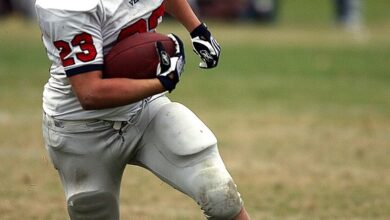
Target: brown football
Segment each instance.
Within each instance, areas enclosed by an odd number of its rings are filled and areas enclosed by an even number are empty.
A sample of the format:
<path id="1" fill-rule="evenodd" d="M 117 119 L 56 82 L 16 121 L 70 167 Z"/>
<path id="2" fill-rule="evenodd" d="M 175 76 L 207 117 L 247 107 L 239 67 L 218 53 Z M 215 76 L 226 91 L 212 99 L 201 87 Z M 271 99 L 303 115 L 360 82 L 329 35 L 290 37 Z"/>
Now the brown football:
<path id="1" fill-rule="evenodd" d="M 159 59 L 156 48 L 156 42 L 160 41 L 169 55 L 173 56 L 175 52 L 175 43 L 166 35 L 149 31 L 148 33 L 142 33 L 133 35 L 122 40 L 115 45 L 104 58 L 104 65 L 103 78 L 121 78 L 144 79 L 156 78 L 156 72 Z"/>

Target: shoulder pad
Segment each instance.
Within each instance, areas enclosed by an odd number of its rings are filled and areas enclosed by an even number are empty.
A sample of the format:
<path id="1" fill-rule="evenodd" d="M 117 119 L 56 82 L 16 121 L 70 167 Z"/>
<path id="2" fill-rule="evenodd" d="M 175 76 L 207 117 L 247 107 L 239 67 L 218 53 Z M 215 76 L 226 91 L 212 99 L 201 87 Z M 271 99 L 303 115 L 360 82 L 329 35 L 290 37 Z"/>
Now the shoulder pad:
<path id="1" fill-rule="evenodd" d="M 36 7 L 42 8 L 45 9 L 53 9 L 69 11 L 79 11 L 77 12 L 89 11 L 93 9 L 98 5 L 99 1 L 100 0 L 36 0 Z"/>

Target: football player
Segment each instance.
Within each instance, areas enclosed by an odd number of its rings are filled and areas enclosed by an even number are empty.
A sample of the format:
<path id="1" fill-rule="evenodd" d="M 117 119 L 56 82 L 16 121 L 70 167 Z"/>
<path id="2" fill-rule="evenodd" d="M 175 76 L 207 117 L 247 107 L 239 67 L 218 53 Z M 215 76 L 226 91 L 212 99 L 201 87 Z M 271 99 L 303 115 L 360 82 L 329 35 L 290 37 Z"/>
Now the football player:
<path id="1" fill-rule="evenodd" d="M 164 47 L 157 43 L 156 50 L 161 60 L 167 59 L 171 62 L 160 62 L 155 79 L 103 78 L 103 58 L 118 41 L 133 34 L 154 31 L 161 21 L 165 10 L 181 22 L 190 33 L 194 49 L 201 59 L 200 68 L 212 68 L 217 66 L 220 53 L 220 47 L 205 25 L 199 21 L 185 0 L 36 0 L 36 8 L 44 46 L 51 61 L 50 77 L 44 88 L 43 99 L 43 131 L 46 148 L 52 161 L 60 176 L 66 197 L 68 213 L 72 220 L 92 219 L 97 220 L 119 220 L 119 194 L 122 175 L 127 164 L 137 165 L 148 169 L 165 182 L 189 196 L 197 202 L 208 219 L 250 219 L 244 208 L 240 195 L 219 154 L 215 136 L 198 117 L 182 104 L 172 102 L 164 95 L 166 91 L 173 91 L 182 74 L 185 57 L 181 40 L 176 35 L 169 35 L 176 44 L 176 55 L 167 58 Z"/>

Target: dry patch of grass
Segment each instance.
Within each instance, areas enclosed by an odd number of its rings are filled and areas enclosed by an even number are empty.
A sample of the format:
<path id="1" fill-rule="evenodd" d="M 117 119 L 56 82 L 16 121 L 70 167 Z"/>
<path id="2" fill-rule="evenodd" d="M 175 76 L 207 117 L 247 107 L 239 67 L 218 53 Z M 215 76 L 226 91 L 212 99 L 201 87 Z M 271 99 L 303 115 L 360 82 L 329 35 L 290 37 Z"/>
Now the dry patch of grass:
<path id="1" fill-rule="evenodd" d="M 390 44 L 388 25 L 369 26 L 369 37 L 363 41 L 356 41 L 349 35 L 336 30 L 311 27 L 296 29 L 285 27 L 268 28 L 253 26 L 211 24 L 218 38 L 224 45 L 224 61 L 218 69 L 203 73 L 195 69 L 196 58 L 190 55 L 186 78 L 173 97 L 191 108 L 209 125 L 219 138 L 220 151 L 230 171 L 237 183 L 253 219 L 290 220 L 334 219 L 339 220 L 388 220 L 390 215 L 390 163 L 388 159 L 390 142 L 390 126 L 387 78 L 388 67 L 385 62 L 374 62 L 378 51 L 384 56 Z M 68 219 L 59 178 L 46 156 L 41 137 L 41 93 L 43 84 L 47 77 L 47 64 L 37 29 L 23 23 L 10 24 L 1 22 L 0 45 L 0 218 L 6 220 L 30 219 L 35 220 L 55 220 Z M 121 198 L 122 219 L 160 220 L 165 219 L 202 219 L 202 213 L 191 200 L 171 188 L 148 172 L 139 168 L 129 167 L 124 175 Z M 179 33 L 185 39 L 189 38 L 181 27 L 162 26 L 162 31 Z M 312 65 L 310 50 L 321 48 L 318 64 Z M 339 53 L 352 46 L 360 49 L 346 52 L 347 63 Z M 238 55 L 248 55 L 248 49 L 253 57 L 239 59 L 240 63 L 236 65 Z M 307 62 L 297 63 L 292 58 L 306 58 Z M 321 49 L 328 47 L 341 49 L 335 52 Z M 259 64 L 258 57 L 264 58 L 266 62 Z M 17 43 L 22 39 L 27 39 L 24 45 Z"/>
<path id="2" fill-rule="evenodd" d="M 390 203 L 387 198 L 390 194 L 390 163 L 387 156 L 390 155 L 389 118 L 375 117 L 368 119 L 324 118 L 320 115 L 309 113 L 298 115 L 283 114 L 279 112 L 268 114 L 259 110 L 258 114 L 249 114 L 232 113 L 213 115 L 213 125 L 216 129 L 221 140 L 220 147 L 226 162 L 237 182 L 255 219 L 381 219 L 385 219 L 389 214 Z"/>

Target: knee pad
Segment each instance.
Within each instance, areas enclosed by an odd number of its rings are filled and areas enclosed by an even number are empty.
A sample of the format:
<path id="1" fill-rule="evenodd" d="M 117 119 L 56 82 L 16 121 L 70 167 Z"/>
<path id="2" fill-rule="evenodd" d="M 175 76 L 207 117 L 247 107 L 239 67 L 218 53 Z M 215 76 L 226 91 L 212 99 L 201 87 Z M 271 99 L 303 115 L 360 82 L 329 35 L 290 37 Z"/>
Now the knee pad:
<path id="1" fill-rule="evenodd" d="M 96 191 L 91 192 L 85 192 L 73 195 L 68 200 L 68 209 L 69 215 L 72 220 L 119 220 L 119 207 L 117 199 L 112 193 L 106 192 Z"/>
<path id="2" fill-rule="evenodd" d="M 150 126 L 152 127 L 153 131 L 152 136 L 156 139 L 156 143 L 161 151 L 166 157 L 168 159 L 176 165 L 184 167 L 189 165 L 188 162 L 190 162 L 189 157 L 196 155 L 211 147 L 216 146 L 217 142 L 215 135 L 211 131 L 194 113 L 183 105 L 178 103 L 169 103 L 162 107 L 151 122 Z"/>
<path id="3" fill-rule="evenodd" d="M 230 220 L 234 218 L 234 217 L 238 215 L 242 208 L 242 200 L 240 195 L 237 190 L 236 186 L 232 180 L 215 186 L 211 185 L 208 187 L 203 189 L 200 196 L 198 203 L 201 207 L 204 212 L 205 216 L 210 220 Z"/>

